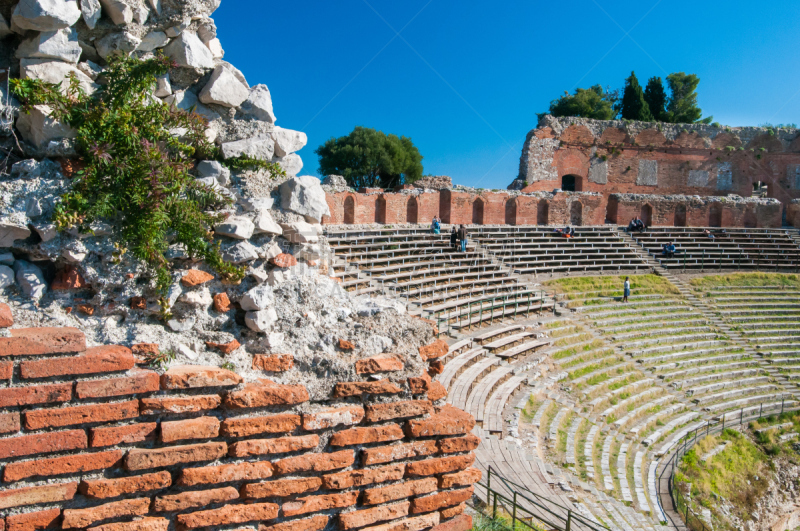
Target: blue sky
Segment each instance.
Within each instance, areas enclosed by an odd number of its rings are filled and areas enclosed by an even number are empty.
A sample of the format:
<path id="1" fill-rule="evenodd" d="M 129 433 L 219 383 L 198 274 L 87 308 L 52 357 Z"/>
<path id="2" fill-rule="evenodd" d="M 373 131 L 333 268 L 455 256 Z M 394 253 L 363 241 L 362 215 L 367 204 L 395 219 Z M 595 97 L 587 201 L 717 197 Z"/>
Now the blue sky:
<path id="1" fill-rule="evenodd" d="M 717 2 L 678 0 L 574 0 L 570 1 L 510 0 L 501 2 L 440 0 L 294 0 L 288 3 L 258 0 L 224 0 L 214 15 L 227 60 L 242 70 L 251 84 L 265 83 L 271 90 L 278 125 L 308 133 L 309 145 L 300 152 L 305 164 L 302 173 L 317 175 L 318 162 L 314 150 L 327 139 L 348 134 L 357 124 L 412 138 L 422 154 L 425 174 L 450 175 L 455 183 L 486 188 L 504 188 L 516 177 L 524 136 L 537 125 L 536 113 L 546 110 L 550 102 L 566 90 L 598 84 L 619 88 L 633 69 L 643 85 L 648 78 L 681 70 L 700 76 L 699 103 L 705 114 L 729 126 L 800 122 L 800 32 L 800 3 L 795 0 Z"/>

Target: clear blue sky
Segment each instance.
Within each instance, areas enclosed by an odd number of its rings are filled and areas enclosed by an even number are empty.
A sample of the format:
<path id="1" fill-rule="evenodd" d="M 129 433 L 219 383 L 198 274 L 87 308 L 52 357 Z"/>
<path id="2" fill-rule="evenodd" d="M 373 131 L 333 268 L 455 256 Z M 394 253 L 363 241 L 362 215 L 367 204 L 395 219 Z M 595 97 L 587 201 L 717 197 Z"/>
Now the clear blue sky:
<path id="1" fill-rule="evenodd" d="M 271 90 L 278 125 L 308 133 L 309 145 L 300 152 L 305 164 L 302 173 L 316 175 L 318 164 L 314 149 L 329 138 L 348 134 L 357 124 L 411 137 L 422 153 L 425 174 L 452 176 L 455 183 L 486 188 L 504 188 L 515 178 L 525 134 L 536 126 L 536 113 L 547 109 L 550 101 L 566 91 L 599 83 L 618 89 L 632 69 L 644 84 L 649 77 L 682 71 L 700 75 L 699 104 L 705 114 L 729 126 L 800 122 L 800 2 L 793 0 L 712 2 L 692 0 L 574 0 L 570 1 L 512 0 L 493 2 L 470 0 L 355 0 L 317 1 L 224 0 L 214 15 L 227 60 L 242 70 L 251 84 L 265 83 Z"/>

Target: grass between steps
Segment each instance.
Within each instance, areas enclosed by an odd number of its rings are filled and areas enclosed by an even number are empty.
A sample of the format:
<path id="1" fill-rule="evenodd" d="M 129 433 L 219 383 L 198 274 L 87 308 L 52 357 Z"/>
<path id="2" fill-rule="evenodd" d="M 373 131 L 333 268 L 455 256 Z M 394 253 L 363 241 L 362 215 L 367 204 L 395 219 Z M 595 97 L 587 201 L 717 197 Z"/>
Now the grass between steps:
<path id="1" fill-rule="evenodd" d="M 697 291 L 702 291 L 716 288 L 737 287 L 756 287 L 775 286 L 796 288 L 800 289 L 800 275 L 792 274 L 768 273 L 734 273 L 736 274 L 718 275 L 713 275 L 692 279 L 691 284 L 692 288 Z"/>
<path id="2" fill-rule="evenodd" d="M 590 276 L 588 277 L 575 277 L 552 280 L 544 283 L 547 287 L 556 289 L 559 293 L 563 293 L 570 300 L 580 299 L 588 292 L 594 292 L 590 297 L 621 297 L 625 276 Z M 643 275 L 629 275 L 632 295 L 658 294 L 663 295 L 680 295 L 678 288 L 662 277 L 651 274 Z M 609 301 L 597 300 L 588 304 L 604 304 Z"/>

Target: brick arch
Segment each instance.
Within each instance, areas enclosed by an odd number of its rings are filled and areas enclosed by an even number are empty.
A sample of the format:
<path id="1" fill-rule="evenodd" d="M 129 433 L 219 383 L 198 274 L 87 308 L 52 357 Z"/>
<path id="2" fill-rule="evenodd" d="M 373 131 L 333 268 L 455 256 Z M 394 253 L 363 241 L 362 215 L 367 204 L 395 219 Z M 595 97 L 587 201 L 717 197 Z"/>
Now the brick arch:
<path id="1" fill-rule="evenodd" d="M 375 223 L 385 224 L 387 221 L 387 201 L 385 196 L 381 195 L 376 199 L 375 218 Z"/>
<path id="2" fill-rule="evenodd" d="M 598 142 L 602 145 L 608 143 L 612 144 L 631 143 L 631 139 L 627 131 L 623 128 L 609 127 L 604 130 Z"/>
<path id="3" fill-rule="evenodd" d="M 569 207 L 569 222 L 571 226 L 581 226 L 583 223 L 583 204 L 579 201 L 572 201 Z"/>
<path id="4" fill-rule="evenodd" d="M 774 153 L 783 152 L 783 145 L 776 135 L 771 135 L 766 133 L 757 136 L 750 141 L 747 145 L 747 149 L 754 149 L 758 151 L 763 147 L 767 152 Z"/>
<path id="5" fill-rule="evenodd" d="M 696 149 L 704 149 L 710 146 L 711 144 L 710 140 L 700 135 L 696 132 L 692 132 L 682 131 L 674 140 L 675 145 L 683 148 Z"/>
<path id="6" fill-rule="evenodd" d="M 593 134 L 588 127 L 581 125 L 570 125 L 561 133 L 560 138 L 562 142 L 574 144 L 585 144 L 590 145 L 594 143 L 595 139 Z"/>
<path id="7" fill-rule="evenodd" d="M 589 162 L 589 156 L 577 150 L 571 149 L 560 151 L 555 152 L 553 163 L 557 170 L 558 177 L 560 184 L 561 178 L 565 175 L 576 175 L 588 180 Z"/>
<path id="8" fill-rule="evenodd" d="M 419 202 L 416 196 L 410 196 L 407 202 L 406 207 L 406 219 L 407 223 L 419 223 Z"/>
<path id="9" fill-rule="evenodd" d="M 516 198 L 509 198 L 505 203 L 505 217 L 504 215 L 505 224 L 510 225 L 517 225 L 517 210 L 518 206 Z"/>
<path id="10" fill-rule="evenodd" d="M 651 128 L 641 131 L 634 139 L 639 146 L 643 146 L 645 147 L 651 145 L 658 147 L 664 146 L 667 142 L 666 138 L 661 131 Z"/>
<path id="11" fill-rule="evenodd" d="M 350 194 L 345 197 L 343 205 L 343 224 L 355 224 L 356 206 L 356 197 L 352 194 Z"/>
<path id="12" fill-rule="evenodd" d="M 481 197 L 477 197 L 472 204 L 472 224 L 480 225 L 484 224 L 485 206 L 485 201 Z"/>
<path id="13" fill-rule="evenodd" d="M 714 149 L 721 150 L 725 149 L 727 146 L 731 146 L 737 148 L 742 146 L 742 143 L 739 137 L 731 133 L 723 132 L 716 135 L 716 136 L 712 141 L 712 146 Z"/>

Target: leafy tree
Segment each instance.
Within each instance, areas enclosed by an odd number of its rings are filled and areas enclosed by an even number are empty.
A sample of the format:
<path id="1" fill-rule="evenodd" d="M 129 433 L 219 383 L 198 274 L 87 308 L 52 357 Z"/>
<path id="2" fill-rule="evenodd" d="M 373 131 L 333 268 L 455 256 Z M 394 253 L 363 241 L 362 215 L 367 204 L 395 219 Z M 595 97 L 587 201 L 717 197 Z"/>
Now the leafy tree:
<path id="1" fill-rule="evenodd" d="M 377 186 L 387 188 L 414 182 L 423 176 L 422 155 L 408 137 L 402 137 L 363 127 L 356 127 L 349 135 L 328 140 L 315 151 L 319 158 L 320 173 L 324 175 L 333 174 L 342 175 L 350 186 L 354 188 Z"/>
<path id="2" fill-rule="evenodd" d="M 604 91 L 601 85 L 595 85 L 587 89 L 576 88 L 574 96 L 565 91 L 564 95 L 550 103 L 549 113 L 539 113 L 539 119 L 546 114 L 550 114 L 556 117 L 581 117 L 602 120 L 613 120 L 616 115 L 614 108 L 616 93 Z"/>
<path id="3" fill-rule="evenodd" d="M 661 77 L 651 77 L 648 82 L 644 92 L 644 98 L 647 103 L 653 118 L 657 121 L 663 122 L 668 121 L 666 109 L 667 101 L 667 96 L 662 81 Z"/>
<path id="4" fill-rule="evenodd" d="M 244 277 L 244 269 L 224 261 L 210 231 L 224 217 L 208 210 L 231 202 L 208 187 L 198 183 L 189 173 L 195 159 L 221 158 L 219 150 L 209 143 L 204 134 L 208 124 L 202 116 L 165 105 L 152 96 L 158 76 L 167 73 L 173 65 L 167 58 L 160 56 L 143 61 L 128 57 L 111 58 L 104 74 L 107 84 L 88 96 L 72 74 L 67 87 L 30 79 L 12 79 L 13 90 L 27 111 L 32 105 L 45 104 L 53 108 L 53 117 L 77 130 L 76 147 L 86 166 L 72 181 L 70 189 L 55 208 L 54 221 L 60 230 L 76 227 L 82 232 L 91 232 L 92 223 L 101 219 L 110 222 L 117 261 L 127 252 L 146 263 L 154 271 L 164 316 L 169 314 L 165 297 L 172 282 L 171 265 L 165 254 L 171 242 L 181 245 L 189 256 L 204 259 L 224 280 L 236 281 Z M 270 163 L 242 158 L 232 162 L 234 166 L 255 165 L 281 174 L 280 168 Z M 168 131 L 181 128 L 188 132 L 178 139 Z"/>
<path id="5" fill-rule="evenodd" d="M 643 121 L 653 121 L 653 116 L 645 99 L 643 91 L 634 72 L 631 72 L 630 77 L 626 79 L 626 82 L 619 110 L 623 119 Z"/>
<path id="6" fill-rule="evenodd" d="M 686 74 L 682 72 L 667 75 L 667 81 L 671 93 L 667 107 L 669 121 L 673 123 L 711 123 L 714 116 L 710 116 L 701 120 L 702 112 L 697 103 L 697 95 L 696 90 L 700 80 L 698 76 L 694 74 Z"/>

